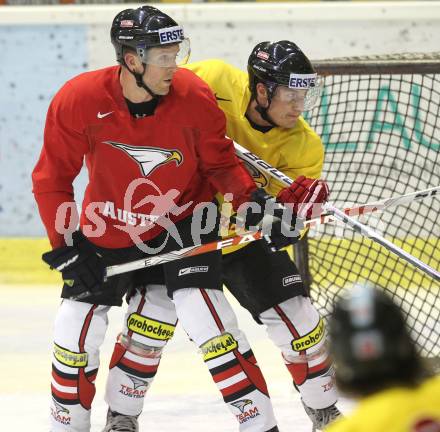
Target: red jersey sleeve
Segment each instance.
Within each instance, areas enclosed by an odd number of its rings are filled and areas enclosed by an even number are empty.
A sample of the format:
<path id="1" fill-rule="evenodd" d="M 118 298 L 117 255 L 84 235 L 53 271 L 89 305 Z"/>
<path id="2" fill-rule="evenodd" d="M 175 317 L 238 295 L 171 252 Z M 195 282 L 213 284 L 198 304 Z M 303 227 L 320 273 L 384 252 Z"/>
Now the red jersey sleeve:
<path id="1" fill-rule="evenodd" d="M 80 115 L 81 105 L 77 103 L 75 92 L 68 82 L 57 94 L 52 101 L 47 114 L 44 135 L 44 144 L 38 161 L 32 173 L 33 192 L 37 203 L 42 220 L 46 228 L 51 245 L 55 248 L 64 245 L 64 238 L 55 228 L 56 213 L 60 205 L 66 202 L 74 203 L 73 181 L 82 168 L 84 156 L 89 150 L 87 138 L 81 129 Z M 67 214 L 64 226 L 69 226 L 71 214 Z M 77 205 L 72 205 L 75 210 Z"/>
<path id="2" fill-rule="evenodd" d="M 251 193 L 257 188 L 252 177 L 240 162 L 235 153 L 233 142 L 229 139 L 225 137 L 226 121 L 224 113 L 218 106 L 214 96 L 207 87 L 202 98 L 203 106 L 201 103 L 201 118 L 200 137 L 198 145 L 198 151 L 201 162 L 201 168 L 204 174 L 209 180 L 215 189 L 224 195 L 227 193 L 233 193 L 233 198 L 232 203 L 235 210 L 244 202 L 249 201 Z"/>

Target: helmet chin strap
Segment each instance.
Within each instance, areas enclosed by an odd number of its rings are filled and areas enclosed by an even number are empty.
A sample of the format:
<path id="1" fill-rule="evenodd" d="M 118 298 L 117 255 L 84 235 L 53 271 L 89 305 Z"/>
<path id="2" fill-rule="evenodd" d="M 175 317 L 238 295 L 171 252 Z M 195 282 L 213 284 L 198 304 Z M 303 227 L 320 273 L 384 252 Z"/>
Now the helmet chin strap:
<path id="1" fill-rule="evenodd" d="M 272 126 L 277 127 L 279 126 L 271 119 L 268 113 L 268 110 L 270 106 L 270 102 L 269 104 L 266 108 L 260 105 L 257 100 L 256 112 L 257 111 L 263 119 L 264 120 L 272 125 Z"/>
<path id="2" fill-rule="evenodd" d="M 127 67 L 129 71 L 135 78 L 137 86 L 143 89 L 149 94 L 151 95 L 153 99 L 160 99 L 161 97 L 162 96 L 157 94 L 147 86 L 143 80 L 143 76 L 145 73 L 146 68 L 146 64 L 142 63 L 143 67 L 143 71 L 142 73 L 138 73 L 133 71 L 129 68 Z"/>
<path id="3" fill-rule="evenodd" d="M 263 107 L 258 101 L 258 99 L 256 95 L 255 96 L 255 100 L 257 104 L 255 108 L 262 118 L 264 120 L 269 123 L 273 126 L 275 127 L 279 127 L 279 125 L 275 123 L 268 113 L 268 111 L 270 107 L 272 99 L 272 96 L 275 89 L 270 89 L 266 87 L 268 94 L 268 103 L 267 107 Z"/>

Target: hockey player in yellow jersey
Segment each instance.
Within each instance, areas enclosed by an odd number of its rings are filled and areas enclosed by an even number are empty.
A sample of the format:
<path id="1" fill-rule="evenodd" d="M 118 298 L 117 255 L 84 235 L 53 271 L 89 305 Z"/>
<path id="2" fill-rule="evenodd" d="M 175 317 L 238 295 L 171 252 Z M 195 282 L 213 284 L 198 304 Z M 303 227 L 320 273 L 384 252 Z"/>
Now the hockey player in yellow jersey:
<path id="1" fill-rule="evenodd" d="M 282 190 L 282 184 L 251 169 L 255 181 L 281 202 L 296 202 L 294 209 L 299 216 L 310 217 L 313 210 L 319 212 L 328 195 L 327 183 L 320 179 L 324 157 L 324 148 L 319 137 L 301 116 L 303 112 L 312 108 L 319 98 L 319 79 L 310 61 L 297 45 L 289 41 L 258 43 L 250 54 L 247 73 L 219 60 L 208 60 L 185 65 L 209 84 L 227 118 L 227 133 L 229 137 L 290 177 L 295 180 L 291 188 Z M 326 348 L 324 323 L 309 297 L 296 267 L 286 251 L 271 253 L 263 240 L 223 255 L 223 271 L 225 285 L 243 306 L 248 309 L 258 323 L 265 325 L 270 338 L 281 351 L 285 363 L 301 396 L 303 406 L 313 423 L 313 430 L 321 429 L 340 415 L 336 405 L 337 393 L 333 383 L 333 371 Z"/>
<path id="2" fill-rule="evenodd" d="M 249 60 L 248 74 L 221 60 L 208 60 L 188 64 L 184 67 L 192 70 L 210 85 L 216 96 L 219 105 L 227 117 L 227 133 L 229 137 L 293 179 L 303 176 L 318 179 L 321 175 L 324 156 L 324 149 L 319 137 L 301 116 L 303 111 L 311 109 L 319 96 L 319 88 L 313 88 L 295 90 L 279 85 L 270 69 L 265 73 L 259 69 L 260 64 L 266 63 L 261 57 L 265 51 L 277 53 L 285 47 L 281 55 L 285 55 L 288 50 L 294 51 L 293 43 L 284 41 L 272 44 L 265 42 L 258 44 L 254 49 Z M 256 179 L 271 195 L 277 195 L 285 186 L 273 179 L 256 174 Z M 302 57 L 302 52 L 297 48 L 295 56 Z M 298 97 L 297 104 L 287 99 Z M 310 63 L 306 64 L 310 73 L 313 69 Z M 290 73 L 286 72 L 286 79 L 289 80 Z M 286 67 L 292 69 L 295 65 L 290 64 Z M 301 75 L 300 71 L 296 70 L 297 74 Z M 317 75 L 313 73 L 304 75 Z M 304 59 L 294 59 L 299 61 Z"/>
<path id="3" fill-rule="evenodd" d="M 367 285 L 357 285 L 343 298 L 337 303 L 330 321 L 330 344 L 336 366 L 336 381 L 341 392 L 359 399 L 359 403 L 352 414 L 335 422 L 324 430 L 331 432 L 440 432 L 440 376 L 432 377 L 421 361 L 404 320 L 403 313 L 383 290 Z"/>

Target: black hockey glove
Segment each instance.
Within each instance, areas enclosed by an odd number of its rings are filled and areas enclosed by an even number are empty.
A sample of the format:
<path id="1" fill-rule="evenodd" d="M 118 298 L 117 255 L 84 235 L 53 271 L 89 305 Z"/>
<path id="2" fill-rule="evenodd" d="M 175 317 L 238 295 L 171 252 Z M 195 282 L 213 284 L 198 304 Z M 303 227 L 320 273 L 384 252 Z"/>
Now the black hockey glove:
<path id="1" fill-rule="evenodd" d="M 259 206 L 253 210 L 249 207 L 242 218 L 244 221 L 244 228 L 253 230 L 255 226 L 262 230 L 265 239 L 273 250 L 278 250 L 282 248 L 296 243 L 300 237 L 300 230 L 304 228 L 301 220 L 297 218 L 291 209 L 288 209 L 276 202 L 275 198 L 268 194 L 263 188 L 259 188 L 252 193 L 251 198 L 251 203 L 255 203 Z"/>
<path id="2" fill-rule="evenodd" d="M 91 295 L 99 295 L 102 291 L 102 286 L 104 279 L 104 273 L 105 267 L 101 258 L 87 239 L 79 230 L 72 234 L 73 246 L 64 246 L 55 249 L 42 255 L 42 259 L 53 269 L 60 271 L 64 280 L 63 295 L 66 291 L 69 295 L 67 297 L 74 300 L 81 300 L 86 298 Z"/>

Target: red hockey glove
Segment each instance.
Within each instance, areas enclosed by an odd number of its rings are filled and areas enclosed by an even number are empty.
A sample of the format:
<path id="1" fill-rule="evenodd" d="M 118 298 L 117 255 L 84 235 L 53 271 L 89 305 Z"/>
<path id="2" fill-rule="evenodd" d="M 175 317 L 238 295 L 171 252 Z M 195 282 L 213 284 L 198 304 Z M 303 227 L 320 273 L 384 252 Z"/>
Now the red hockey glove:
<path id="1" fill-rule="evenodd" d="M 286 205 L 293 204 L 293 209 L 297 216 L 303 219 L 309 219 L 314 216 L 318 216 L 322 211 L 322 204 L 327 201 L 329 194 L 329 190 L 327 184 L 324 180 L 314 179 L 300 176 L 288 187 L 281 190 L 277 196 L 278 201 Z"/>

